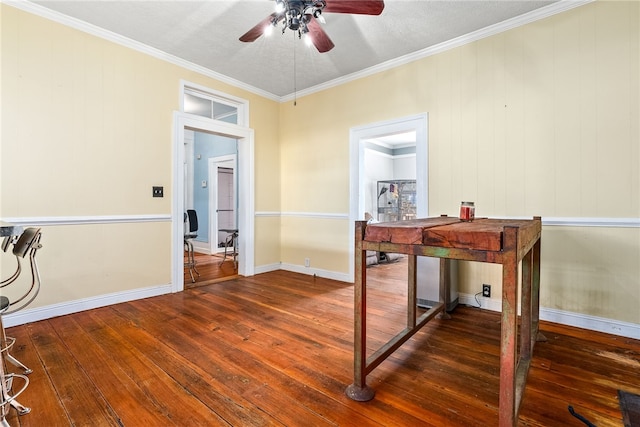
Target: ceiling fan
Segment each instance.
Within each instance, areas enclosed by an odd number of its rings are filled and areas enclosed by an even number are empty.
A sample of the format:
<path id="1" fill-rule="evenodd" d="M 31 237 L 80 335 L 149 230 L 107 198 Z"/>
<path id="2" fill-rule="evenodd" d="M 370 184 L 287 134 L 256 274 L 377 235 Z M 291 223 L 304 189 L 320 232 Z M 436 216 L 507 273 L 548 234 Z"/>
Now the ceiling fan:
<path id="1" fill-rule="evenodd" d="M 262 35 L 270 31 L 282 21 L 282 34 L 287 28 L 298 33 L 299 37 L 305 36 L 321 53 L 327 52 L 335 46 L 318 22 L 324 22 L 322 12 L 373 15 L 378 15 L 382 13 L 384 6 L 384 0 L 275 0 L 277 10 L 260 22 L 238 39 L 244 42 L 253 42 Z"/>

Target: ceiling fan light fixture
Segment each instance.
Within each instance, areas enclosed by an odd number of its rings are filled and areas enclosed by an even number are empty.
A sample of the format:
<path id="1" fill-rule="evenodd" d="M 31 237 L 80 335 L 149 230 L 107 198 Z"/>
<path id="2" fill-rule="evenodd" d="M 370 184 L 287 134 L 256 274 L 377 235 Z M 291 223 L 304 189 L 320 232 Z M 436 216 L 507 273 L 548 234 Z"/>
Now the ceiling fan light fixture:
<path id="1" fill-rule="evenodd" d="M 274 0 L 276 11 L 253 27 L 238 39 L 243 42 L 252 42 L 262 35 L 267 33 L 265 24 L 269 23 L 276 27 L 282 23 L 282 34 L 288 29 L 298 34 L 299 38 L 304 34 L 309 33 L 312 37 L 311 43 L 317 48 L 318 52 L 323 53 L 330 51 L 335 45 L 320 25 L 325 23 L 323 12 L 369 15 L 380 15 L 384 8 L 384 0 Z"/>
<path id="2" fill-rule="evenodd" d="M 311 37 L 307 33 L 304 37 L 304 41 L 306 46 L 309 47 L 313 46 L 313 41 Z"/>

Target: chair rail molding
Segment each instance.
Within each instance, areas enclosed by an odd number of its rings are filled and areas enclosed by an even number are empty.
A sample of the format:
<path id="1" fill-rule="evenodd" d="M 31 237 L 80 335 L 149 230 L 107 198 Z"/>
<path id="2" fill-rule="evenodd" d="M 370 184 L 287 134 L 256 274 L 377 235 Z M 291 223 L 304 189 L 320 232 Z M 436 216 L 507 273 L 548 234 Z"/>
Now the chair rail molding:
<path id="1" fill-rule="evenodd" d="M 19 225 L 42 226 L 69 225 L 104 224 L 133 223 L 152 222 L 171 222 L 171 214 L 143 214 L 141 215 L 107 215 L 85 216 L 68 216 L 46 217 L 6 217 L 2 218 L 3 221 Z"/>

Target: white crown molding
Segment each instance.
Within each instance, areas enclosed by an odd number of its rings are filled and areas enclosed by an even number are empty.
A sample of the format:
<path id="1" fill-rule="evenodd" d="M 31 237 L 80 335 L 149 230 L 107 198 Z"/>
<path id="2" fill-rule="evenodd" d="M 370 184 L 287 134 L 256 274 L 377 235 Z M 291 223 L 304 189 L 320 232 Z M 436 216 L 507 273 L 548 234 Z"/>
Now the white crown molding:
<path id="1" fill-rule="evenodd" d="M 387 61 L 357 72 L 281 97 L 227 76 L 184 60 L 160 50 L 77 19 L 62 14 L 25 0 L 0 0 L 5 4 L 113 42 L 140 52 L 212 78 L 271 100 L 281 103 L 312 94 L 415 61 L 497 34 L 558 14 L 595 1 L 596 0 L 562 0 L 547 6 L 439 44 L 404 56 Z"/>
<path id="2" fill-rule="evenodd" d="M 533 11 L 481 29 L 430 47 L 381 63 L 360 71 L 349 74 L 327 82 L 281 97 L 279 102 L 286 102 L 322 91 L 384 71 L 388 70 L 437 54 L 498 34 L 572 9 L 590 3 L 596 0 L 561 0 L 557 2 Z"/>
<path id="3" fill-rule="evenodd" d="M 170 222 L 172 218 L 169 214 L 151 214 L 147 215 L 119 215 L 97 216 L 79 216 L 57 217 L 8 217 L 2 218 L 3 221 L 13 224 L 29 226 L 45 226 L 68 225 L 105 224 L 130 223 L 153 222 Z"/>
<path id="4" fill-rule="evenodd" d="M 120 35 L 72 17 L 54 11 L 26 0 L 0 0 L 5 4 L 35 15 L 39 16 L 81 31 L 104 39 L 140 52 L 217 80 L 222 82 L 247 91 L 274 101 L 280 101 L 280 97 L 271 93 L 224 75 L 182 59 L 155 48 Z"/>

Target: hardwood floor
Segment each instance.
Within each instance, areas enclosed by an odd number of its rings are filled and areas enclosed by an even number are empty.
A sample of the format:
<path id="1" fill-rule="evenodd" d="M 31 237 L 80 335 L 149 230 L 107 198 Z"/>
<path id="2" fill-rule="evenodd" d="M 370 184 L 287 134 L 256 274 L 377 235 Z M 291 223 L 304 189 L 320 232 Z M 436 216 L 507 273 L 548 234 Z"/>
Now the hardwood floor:
<path id="1" fill-rule="evenodd" d="M 193 282 L 187 268 L 184 269 L 184 283 L 186 288 L 188 288 L 220 282 L 238 276 L 237 263 L 233 263 L 233 258 L 228 257 L 224 260 L 223 254 L 208 255 L 196 252 L 194 256 L 196 263 L 196 268 L 200 275 L 194 274 L 195 282 Z M 186 260 L 186 252 L 185 257 Z"/>
<path id="2" fill-rule="evenodd" d="M 368 383 L 377 391 L 374 400 L 362 404 L 345 397 L 344 388 L 352 382 L 353 352 L 353 285 L 284 271 L 278 271 L 189 289 L 183 292 L 114 305 L 7 329 L 8 334 L 18 339 L 14 355 L 33 369 L 30 386 L 19 400 L 33 411 L 19 418 L 13 410 L 9 418 L 10 426 L 215 426 L 219 425 L 248 426 L 280 425 L 291 426 L 497 426 L 500 319 L 498 313 L 458 306 L 451 320 L 433 320 L 368 376 Z M 568 413 L 568 405 L 599 427 L 622 425 L 616 389 L 640 394 L 640 341 L 541 322 L 549 342 L 537 344 L 520 415 L 519 426 L 576 426 L 585 425 Z M 402 262 L 369 268 L 369 331 L 372 346 L 384 341 L 403 326 L 406 265 Z"/>

